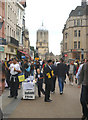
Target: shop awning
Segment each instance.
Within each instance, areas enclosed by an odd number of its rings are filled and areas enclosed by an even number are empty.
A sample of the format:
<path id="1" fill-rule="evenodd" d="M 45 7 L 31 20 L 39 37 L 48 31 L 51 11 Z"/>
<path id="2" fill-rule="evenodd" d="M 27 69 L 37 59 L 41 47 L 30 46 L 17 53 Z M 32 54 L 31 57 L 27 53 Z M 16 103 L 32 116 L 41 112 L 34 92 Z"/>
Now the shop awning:
<path id="1" fill-rule="evenodd" d="M 23 51 L 18 51 L 20 52 L 26 55 L 25 56 L 25 57 L 29 57 L 30 59 L 30 55 Z"/>

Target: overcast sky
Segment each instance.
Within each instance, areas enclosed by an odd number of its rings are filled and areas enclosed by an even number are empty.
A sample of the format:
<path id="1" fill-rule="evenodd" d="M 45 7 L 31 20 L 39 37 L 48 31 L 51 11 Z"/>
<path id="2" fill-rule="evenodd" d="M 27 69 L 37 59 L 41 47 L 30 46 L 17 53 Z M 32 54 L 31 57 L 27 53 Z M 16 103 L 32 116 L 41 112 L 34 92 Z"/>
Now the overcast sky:
<path id="1" fill-rule="evenodd" d="M 29 32 L 29 36 L 31 45 L 35 47 L 36 49 L 36 34 L 37 30 L 41 27 L 42 23 L 43 20 L 43 22 L 45 27 L 49 32 L 49 50 L 51 53 L 51 51 L 56 55 L 60 54 L 60 43 L 63 38 L 62 29 L 63 31 L 64 25 L 69 16 L 69 12 L 70 13 L 73 8 L 74 10 L 77 6 L 81 5 L 81 0 L 25 0 L 27 1 L 26 16 L 26 27 L 28 28 Z"/>

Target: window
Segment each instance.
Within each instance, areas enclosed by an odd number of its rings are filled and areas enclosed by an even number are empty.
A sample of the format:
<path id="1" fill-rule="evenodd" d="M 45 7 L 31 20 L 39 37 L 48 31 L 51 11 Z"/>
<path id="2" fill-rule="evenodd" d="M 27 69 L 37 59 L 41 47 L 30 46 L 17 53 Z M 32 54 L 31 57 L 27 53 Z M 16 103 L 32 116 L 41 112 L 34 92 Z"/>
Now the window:
<path id="1" fill-rule="evenodd" d="M 76 26 L 76 20 L 74 20 L 74 26 Z"/>
<path id="2" fill-rule="evenodd" d="M 11 46 L 11 52 L 14 52 L 14 50 Z"/>
<path id="3" fill-rule="evenodd" d="M 42 32 L 40 32 L 41 38 L 42 36 Z"/>
<path id="4" fill-rule="evenodd" d="M 15 30 L 14 32 L 14 39 L 15 37 Z"/>
<path id="5" fill-rule="evenodd" d="M 80 19 L 78 19 L 77 22 L 77 26 L 80 26 Z"/>
<path id="6" fill-rule="evenodd" d="M 10 29 L 10 37 L 11 35 L 11 27 Z"/>
<path id="7" fill-rule="evenodd" d="M 13 29 L 12 31 L 12 38 L 13 36 Z"/>
<path id="8" fill-rule="evenodd" d="M 9 25 L 8 27 L 8 37 L 9 35 Z"/>
<path id="9" fill-rule="evenodd" d="M 81 21 L 81 27 L 82 25 L 82 19 Z"/>
<path id="10" fill-rule="evenodd" d="M 80 49 L 80 41 L 78 41 L 78 49 Z"/>
<path id="11" fill-rule="evenodd" d="M 42 45 L 42 43 L 40 42 L 41 47 Z"/>
<path id="12" fill-rule="evenodd" d="M 67 50 L 67 43 L 65 43 L 65 50 Z"/>
<path id="13" fill-rule="evenodd" d="M 65 36 L 66 40 L 68 36 L 68 33 L 66 33 Z"/>
<path id="14" fill-rule="evenodd" d="M 74 49 L 77 49 L 77 42 L 75 40 L 74 45 Z"/>
<path id="15" fill-rule="evenodd" d="M 46 40 L 44 40 L 44 43 L 46 43 Z"/>
<path id="16" fill-rule="evenodd" d="M 79 29 L 78 34 L 79 38 L 81 35 L 81 31 Z"/>
<path id="17" fill-rule="evenodd" d="M 74 36 L 77 37 L 77 30 L 74 31 Z"/>

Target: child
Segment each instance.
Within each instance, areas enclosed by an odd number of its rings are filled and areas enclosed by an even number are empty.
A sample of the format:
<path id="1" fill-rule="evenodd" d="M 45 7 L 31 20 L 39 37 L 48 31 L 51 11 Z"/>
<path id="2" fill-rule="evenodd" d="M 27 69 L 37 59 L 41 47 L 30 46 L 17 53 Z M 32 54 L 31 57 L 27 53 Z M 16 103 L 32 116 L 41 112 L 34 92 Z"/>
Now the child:
<path id="1" fill-rule="evenodd" d="M 39 67 L 37 70 L 36 79 L 38 87 L 38 94 L 40 98 L 41 96 L 41 91 L 44 96 L 45 92 L 43 88 L 42 89 L 43 85 L 43 74 L 41 73 Z"/>

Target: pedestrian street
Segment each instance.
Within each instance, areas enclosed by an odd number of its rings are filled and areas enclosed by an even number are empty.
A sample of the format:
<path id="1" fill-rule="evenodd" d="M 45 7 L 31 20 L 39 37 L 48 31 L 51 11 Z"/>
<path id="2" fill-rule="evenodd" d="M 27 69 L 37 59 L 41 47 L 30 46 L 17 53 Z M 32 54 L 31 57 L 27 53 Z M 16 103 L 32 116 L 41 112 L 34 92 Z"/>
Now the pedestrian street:
<path id="1" fill-rule="evenodd" d="M 64 93 L 65 94 L 61 95 L 59 93 L 58 81 L 57 80 L 56 88 L 56 92 L 53 94 L 51 94 L 51 99 L 54 101 L 47 103 L 48 102 L 44 102 L 44 96 L 42 95 L 40 99 L 38 96 L 37 96 L 35 100 L 22 100 L 22 89 L 19 90 L 19 94 L 18 99 L 11 98 L 11 99 L 8 98 L 9 90 L 7 89 L 5 89 L 3 96 L 3 105 L 4 117 L 7 118 L 81 118 L 81 110 L 80 99 L 80 95 L 81 89 L 76 86 L 78 85 L 74 84 L 74 86 L 69 85 L 68 81 L 67 84 L 66 84 L 64 89 Z"/>

